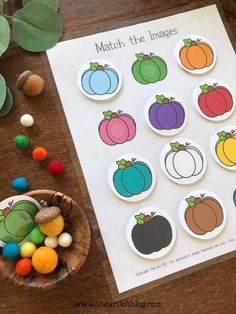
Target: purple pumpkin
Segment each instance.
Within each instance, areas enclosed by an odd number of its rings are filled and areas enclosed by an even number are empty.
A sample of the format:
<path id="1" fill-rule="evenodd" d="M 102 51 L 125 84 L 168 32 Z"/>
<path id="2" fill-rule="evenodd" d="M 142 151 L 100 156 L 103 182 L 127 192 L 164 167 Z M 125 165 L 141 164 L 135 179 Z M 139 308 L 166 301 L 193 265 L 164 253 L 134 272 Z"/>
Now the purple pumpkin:
<path id="1" fill-rule="evenodd" d="M 176 129 L 180 128 L 183 124 L 185 120 L 185 111 L 183 107 L 180 103 L 176 101 L 172 98 L 169 99 L 162 95 L 160 96 L 156 96 L 156 102 L 151 105 L 148 113 L 150 122 L 153 127 L 159 130 L 167 130 Z"/>

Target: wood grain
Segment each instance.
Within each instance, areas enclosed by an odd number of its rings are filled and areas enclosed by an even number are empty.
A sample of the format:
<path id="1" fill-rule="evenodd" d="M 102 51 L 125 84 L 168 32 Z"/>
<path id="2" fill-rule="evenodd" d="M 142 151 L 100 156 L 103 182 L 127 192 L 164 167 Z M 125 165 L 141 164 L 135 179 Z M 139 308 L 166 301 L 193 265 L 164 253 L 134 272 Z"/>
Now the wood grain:
<path id="1" fill-rule="evenodd" d="M 1 200 L 15 193 L 11 187 L 11 180 L 21 175 L 26 176 L 30 182 L 30 189 L 51 189 L 60 191 L 72 197 L 81 207 L 86 209 L 86 213 L 93 228 L 93 235 L 90 252 L 86 261 L 78 273 L 65 283 L 61 282 L 56 289 L 45 292 L 14 286 L 11 281 L 0 278 L 0 313 L 88 313 L 137 313 L 145 311 L 134 307 L 95 308 L 91 309 L 79 308 L 74 307 L 74 302 L 95 301 L 110 302 L 115 288 L 110 289 L 108 282 L 112 285 L 113 281 L 108 261 L 103 249 L 103 245 L 82 173 L 65 119 L 52 75 L 49 68 L 45 54 L 36 54 L 24 52 L 13 41 L 9 50 L 0 58 L 0 71 L 5 77 L 14 97 L 14 108 L 8 116 L 0 120 L 0 129 L 2 141 L 0 151 L 0 190 Z M 148 287 L 145 291 L 135 290 L 128 296 L 124 295 L 122 301 L 145 302 L 162 302 L 162 308 L 147 308 L 146 313 L 186 313 L 229 314 L 234 313 L 236 305 L 236 258 L 225 261 L 161 285 Z M 200 5 L 208 4 L 208 1 L 190 0 L 170 0 L 166 1 L 156 0 L 60 0 L 60 11 L 64 27 L 64 35 L 62 40 L 73 38 L 153 19 L 175 13 L 177 11 L 184 11 Z M 54 178 L 47 173 L 47 161 L 39 164 L 31 159 L 31 149 L 24 151 L 17 150 L 12 144 L 12 140 L 15 135 L 21 133 L 30 136 L 31 148 L 41 145 L 46 147 L 49 153 L 49 160 L 60 159 L 65 163 L 66 171 L 62 177 Z M 46 79 L 46 88 L 42 95 L 35 99 L 25 97 L 15 87 L 16 75 L 27 69 L 31 69 Z M 234 0 L 222 0 L 223 9 L 233 36 L 236 36 L 236 5 Z M 24 112 L 34 115 L 35 123 L 33 128 L 26 130 L 19 124 L 19 118 Z M 8 1 L 8 15 L 21 6 L 21 1 Z"/>

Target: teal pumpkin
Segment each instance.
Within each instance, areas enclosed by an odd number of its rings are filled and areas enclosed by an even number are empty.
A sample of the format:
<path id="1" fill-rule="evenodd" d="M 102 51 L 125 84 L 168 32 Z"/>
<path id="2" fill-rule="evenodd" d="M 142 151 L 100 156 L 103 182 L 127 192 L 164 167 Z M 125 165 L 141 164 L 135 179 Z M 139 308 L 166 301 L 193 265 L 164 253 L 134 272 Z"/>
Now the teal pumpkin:
<path id="1" fill-rule="evenodd" d="M 139 161 L 131 160 L 133 161 L 127 161 L 123 159 L 116 162 L 118 164 L 118 168 L 115 172 L 113 176 L 113 183 L 116 190 L 121 196 L 126 197 L 131 197 L 135 195 L 138 195 L 147 190 L 151 187 L 152 183 L 152 174 L 150 169 L 146 163 Z"/>

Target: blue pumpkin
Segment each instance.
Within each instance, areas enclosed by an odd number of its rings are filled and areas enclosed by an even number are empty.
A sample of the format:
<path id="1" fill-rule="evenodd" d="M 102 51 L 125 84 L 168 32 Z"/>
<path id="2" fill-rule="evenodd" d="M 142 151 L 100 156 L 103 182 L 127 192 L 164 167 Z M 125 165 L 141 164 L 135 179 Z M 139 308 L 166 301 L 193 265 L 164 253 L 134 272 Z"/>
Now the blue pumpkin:
<path id="1" fill-rule="evenodd" d="M 118 164 L 118 168 L 115 172 L 113 176 L 113 183 L 117 192 L 122 196 L 127 197 L 131 197 L 134 195 L 138 195 L 147 190 L 151 187 L 152 183 L 152 174 L 150 168 L 144 162 L 138 161 L 127 161 L 123 159 L 116 162 Z"/>
<path id="2" fill-rule="evenodd" d="M 97 63 L 90 63 L 91 67 L 83 73 L 81 80 L 81 84 L 84 90 L 87 94 L 94 95 L 100 95 L 111 94 L 115 92 L 118 87 L 119 83 L 119 77 L 117 73 L 114 69 L 107 67 L 109 66 L 104 66 L 100 65 L 96 62 Z"/>

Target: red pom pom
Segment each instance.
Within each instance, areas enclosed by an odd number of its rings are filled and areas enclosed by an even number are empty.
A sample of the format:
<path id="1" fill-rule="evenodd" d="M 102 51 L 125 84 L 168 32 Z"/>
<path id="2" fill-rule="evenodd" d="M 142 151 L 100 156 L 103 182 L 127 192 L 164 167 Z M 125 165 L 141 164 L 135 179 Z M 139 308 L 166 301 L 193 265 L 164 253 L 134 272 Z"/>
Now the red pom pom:
<path id="1" fill-rule="evenodd" d="M 49 171 L 51 175 L 57 176 L 62 175 L 62 172 L 63 174 L 65 168 L 63 163 L 62 162 L 58 160 L 55 160 L 51 162 L 48 166 L 48 171 Z"/>
<path id="2" fill-rule="evenodd" d="M 21 276 L 25 276 L 29 274 L 31 272 L 32 268 L 32 263 L 30 259 L 28 258 L 24 258 L 22 259 L 21 259 L 17 262 L 16 267 L 16 273 Z"/>

